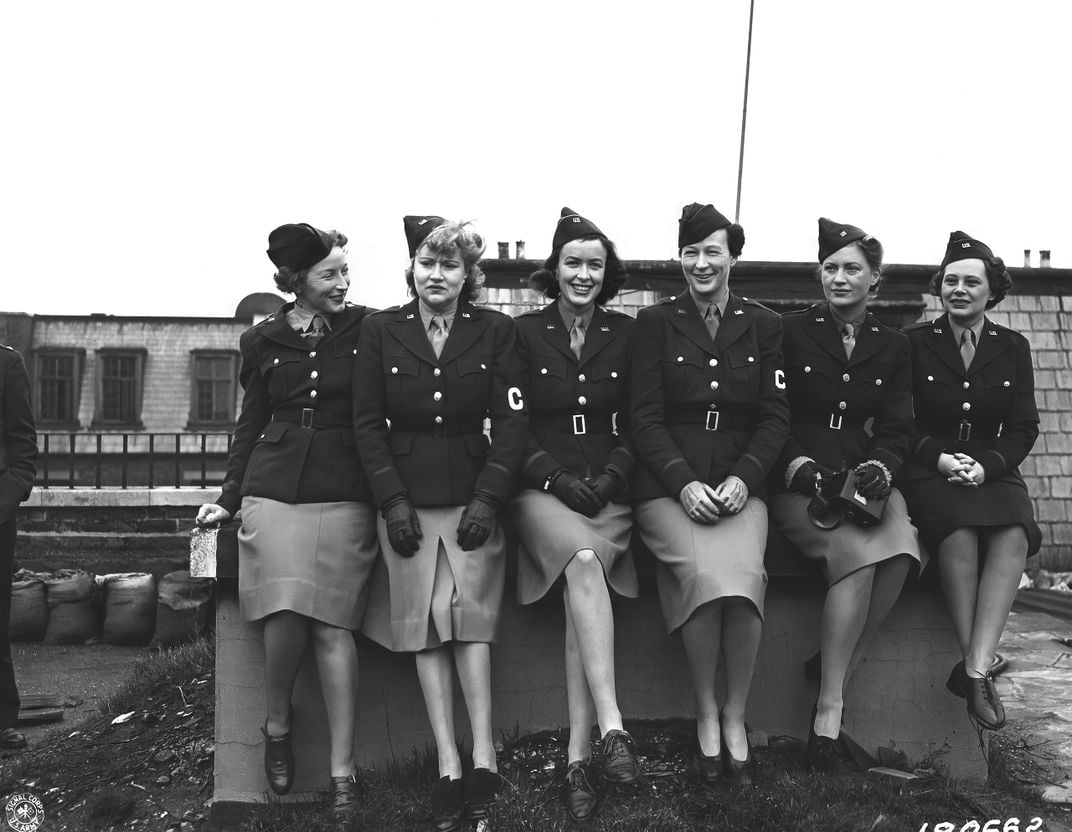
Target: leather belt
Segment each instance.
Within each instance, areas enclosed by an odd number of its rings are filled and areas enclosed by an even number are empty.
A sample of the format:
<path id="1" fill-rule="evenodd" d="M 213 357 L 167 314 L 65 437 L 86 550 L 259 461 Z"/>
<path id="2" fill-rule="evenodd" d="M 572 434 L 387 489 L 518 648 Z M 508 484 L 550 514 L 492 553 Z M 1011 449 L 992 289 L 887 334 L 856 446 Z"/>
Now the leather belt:
<path id="1" fill-rule="evenodd" d="M 867 419 L 856 416 L 848 416 L 842 412 L 832 411 L 827 418 L 810 418 L 804 417 L 798 418 L 794 418 L 790 421 L 797 423 L 818 424 L 831 430 L 854 429 L 862 429 L 866 423 Z"/>
<path id="2" fill-rule="evenodd" d="M 728 409 L 722 409 L 704 405 L 690 405 L 679 407 L 667 413 L 667 423 L 673 425 L 701 427 L 709 431 L 723 431 L 728 430 L 751 431 L 754 426 L 754 416 L 738 408 Z"/>
<path id="3" fill-rule="evenodd" d="M 531 424 L 533 429 L 548 430 L 575 435 L 600 434 L 610 434 L 614 432 L 613 417 L 607 413 L 595 414 L 576 413 L 563 416 L 553 419 L 534 419 Z"/>
<path id="4" fill-rule="evenodd" d="M 353 428 L 353 415 L 320 411 L 313 408 L 287 408 L 275 410 L 272 415 L 272 421 L 298 425 L 302 427 L 318 429 L 345 428 Z"/>
<path id="5" fill-rule="evenodd" d="M 461 424 L 454 425 L 436 424 L 417 426 L 391 423 L 390 433 L 394 435 L 408 434 L 441 437 L 456 437 L 468 435 L 482 435 L 484 431 L 483 423 L 474 426 Z"/>

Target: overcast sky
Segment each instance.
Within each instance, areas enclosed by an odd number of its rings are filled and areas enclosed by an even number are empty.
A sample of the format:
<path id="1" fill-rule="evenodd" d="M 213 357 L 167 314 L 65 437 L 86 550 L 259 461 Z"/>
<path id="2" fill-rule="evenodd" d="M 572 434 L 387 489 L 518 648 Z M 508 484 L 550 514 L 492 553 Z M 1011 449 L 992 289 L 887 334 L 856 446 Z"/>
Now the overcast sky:
<path id="1" fill-rule="evenodd" d="M 353 300 L 382 307 L 402 300 L 406 252 L 401 217 L 408 212 L 474 219 L 494 255 L 497 240 L 526 240 L 528 257 L 546 257 L 559 208 L 566 204 L 600 224 L 628 259 L 676 257 L 676 221 L 683 203 L 711 201 L 727 215 L 734 209 L 748 20 L 748 0 L 657 0 L 643 3 L 545 0 L 523 4 L 495 0 L 379 2 L 195 0 L 179 3 L 62 1 L 6 3 L 0 19 L 0 103 L 4 119 L 0 224 L 6 267 L 3 311 L 229 316 L 244 294 L 274 290 L 265 237 L 278 223 L 303 221 L 348 234 Z M 889 262 L 937 263 L 950 229 L 961 228 L 986 241 L 1012 265 L 1021 265 L 1024 248 L 1053 250 L 1053 266 L 1072 267 L 1072 139 L 1072 5 L 1062 0 L 889 0 L 756 0 L 741 220 L 748 237 L 743 259 L 811 260 L 819 214 L 862 226 L 884 242 Z"/>

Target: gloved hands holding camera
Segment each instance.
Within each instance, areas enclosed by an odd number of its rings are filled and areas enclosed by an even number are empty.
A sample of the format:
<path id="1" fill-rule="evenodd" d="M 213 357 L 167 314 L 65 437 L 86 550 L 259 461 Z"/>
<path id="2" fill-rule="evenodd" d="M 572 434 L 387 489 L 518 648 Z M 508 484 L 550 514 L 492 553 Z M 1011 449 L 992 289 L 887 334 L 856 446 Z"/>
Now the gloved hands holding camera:
<path id="1" fill-rule="evenodd" d="M 858 493 L 869 500 L 881 499 L 889 495 L 892 484 L 892 479 L 887 468 L 876 460 L 867 460 L 857 465 L 854 470 L 857 480 L 856 484 Z"/>
<path id="2" fill-rule="evenodd" d="M 833 471 L 812 459 L 806 459 L 798 467 L 788 484 L 789 490 L 808 496 L 813 496 L 821 490 L 823 478 L 832 475 Z"/>

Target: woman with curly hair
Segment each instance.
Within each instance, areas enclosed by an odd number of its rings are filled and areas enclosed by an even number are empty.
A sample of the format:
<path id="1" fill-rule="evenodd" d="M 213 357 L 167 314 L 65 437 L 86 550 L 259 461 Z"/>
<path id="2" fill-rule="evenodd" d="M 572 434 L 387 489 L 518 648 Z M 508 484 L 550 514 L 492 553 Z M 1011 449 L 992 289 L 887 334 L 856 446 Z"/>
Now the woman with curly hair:
<path id="1" fill-rule="evenodd" d="M 873 636 L 896 602 L 911 565 L 919 566 L 921 557 L 917 534 L 908 517 L 904 499 L 891 483 L 907 456 L 913 431 L 909 345 L 905 335 L 876 319 L 867 309 L 880 284 L 883 253 L 881 242 L 858 227 L 819 218 L 818 277 L 826 302 L 783 316 L 790 422 L 789 436 L 778 465 L 773 469 L 771 516 L 784 534 L 805 556 L 820 563 L 828 585 L 820 627 L 820 690 L 811 719 L 806 757 L 809 767 L 823 772 L 841 767 L 838 748 L 845 686 Z M 862 501 L 885 500 L 881 522 L 864 528 L 845 517 L 813 517 L 817 493 L 821 498 L 824 481 L 840 473 L 854 477 Z"/>
<path id="2" fill-rule="evenodd" d="M 570 729 L 567 777 L 567 805 L 574 821 L 591 818 L 599 803 L 596 772 L 590 770 L 592 721 L 599 724 L 602 779 L 614 783 L 634 783 L 639 775 L 633 739 L 624 730 L 615 688 L 612 592 L 631 598 L 639 593 L 629 544 L 632 524 L 628 487 L 635 461 L 628 435 L 628 380 L 634 319 L 603 307 L 625 283 L 626 273 L 612 242 L 591 221 L 563 207 L 552 241 L 552 253 L 529 282 L 552 302 L 517 318 L 519 353 L 530 411 L 530 438 L 521 469 L 522 488 L 509 505 L 519 538 L 518 595 L 521 604 L 532 604 L 561 583 L 566 625 L 566 679 Z"/>
<path id="3" fill-rule="evenodd" d="M 360 453 L 382 516 L 378 529 L 383 556 L 374 574 L 364 634 L 393 651 L 415 653 L 417 671 L 438 752 L 439 778 L 431 790 L 431 808 L 436 830 L 454 830 L 464 818 L 482 819 L 499 785 L 491 717 L 490 644 L 495 639 L 505 581 L 504 535 L 496 515 L 508 493 L 527 438 L 527 416 L 520 388 L 514 321 L 504 314 L 472 305 L 484 279 L 478 264 L 485 244 L 471 225 L 432 216 L 406 216 L 404 222 L 411 260 L 405 276 L 414 300 L 371 316 L 359 344 L 356 372 L 362 391 L 355 404 L 355 430 Z M 473 736 L 472 768 L 464 773 L 455 738 L 453 697 L 455 674 L 463 692 Z M 484 434 L 484 421 L 491 417 L 492 442 Z"/>
<path id="4" fill-rule="evenodd" d="M 963 657 L 948 676 L 947 689 L 966 700 L 968 713 L 984 727 L 996 731 L 1005 723 L 1005 713 L 991 674 L 996 650 L 1028 556 L 1040 550 L 1041 537 L 1029 495 L 1018 468 L 1032 448 L 1040 432 L 1030 348 L 1024 335 L 992 322 L 985 314 L 1007 295 L 1013 283 L 1004 263 L 986 244 L 956 230 L 949 237 L 944 258 L 931 283 L 931 293 L 939 297 L 946 312 L 937 319 L 906 328 L 912 348 L 915 433 L 911 458 L 899 475 L 910 513 L 927 547 L 937 555 L 941 581 Z"/>
<path id="5" fill-rule="evenodd" d="M 303 224 L 282 225 L 269 234 L 268 256 L 276 267 L 275 282 L 281 291 L 295 294 L 295 300 L 241 334 L 241 379 L 244 395 L 220 499 L 199 509 L 197 524 L 210 525 L 227 521 L 241 508 L 239 540 L 239 599 L 244 619 L 263 622 L 267 711 L 264 765 L 269 786 L 277 795 L 290 792 L 296 774 L 290 734 L 294 728 L 293 686 L 308 643 L 315 657 L 327 714 L 333 811 L 340 817 L 353 813 L 360 796 L 355 778 L 354 741 L 356 717 L 357 657 L 354 635 L 364 618 L 368 582 L 379 551 L 372 494 L 356 452 L 352 429 L 354 390 L 353 362 L 358 338 L 370 309 L 345 302 L 350 283 L 343 234 Z"/>

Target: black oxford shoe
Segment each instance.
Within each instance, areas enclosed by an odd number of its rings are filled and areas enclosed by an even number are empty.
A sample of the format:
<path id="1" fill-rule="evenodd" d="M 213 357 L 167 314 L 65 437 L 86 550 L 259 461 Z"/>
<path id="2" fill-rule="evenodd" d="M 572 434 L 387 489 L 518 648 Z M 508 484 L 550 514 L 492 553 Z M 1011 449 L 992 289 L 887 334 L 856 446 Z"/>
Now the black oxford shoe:
<path id="1" fill-rule="evenodd" d="M 594 816 L 598 808 L 599 802 L 599 796 L 588 776 L 589 764 L 585 761 L 575 761 L 569 764 L 566 775 L 566 785 L 567 789 L 566 800 L 567 806 L 571 819 L 577 822 L 585 822 Z"/>

